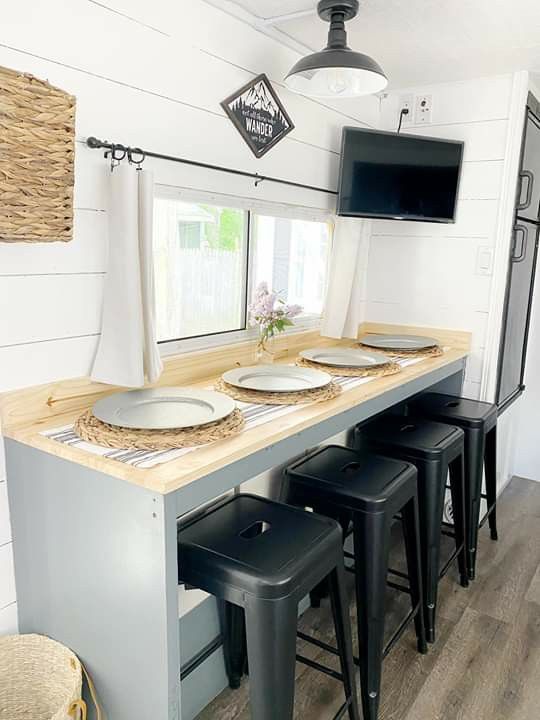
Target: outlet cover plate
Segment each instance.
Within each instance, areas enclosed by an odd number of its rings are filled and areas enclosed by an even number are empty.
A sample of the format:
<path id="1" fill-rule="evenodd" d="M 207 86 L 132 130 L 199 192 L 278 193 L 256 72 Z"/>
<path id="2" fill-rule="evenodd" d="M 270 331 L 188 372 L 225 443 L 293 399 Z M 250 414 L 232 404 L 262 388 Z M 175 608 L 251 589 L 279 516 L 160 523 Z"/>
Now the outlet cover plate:
<path id="1" fill-rule="evenodd" d="M 420 95 L 415 97 L 415 124 L 428 124 L 432 122 L 432 95 Z"/>
<path id="2" fill-rule="evenodd" d="M 414 107 L 414 97 L 412 93 L 410 94 L 404 94 L 399 97 L 399 103 L 397 113 L 397 118 L 399 123 L 399 118 L 402 110 L 405 109 L 409 110 L 408 114 L 404 115 L 402 119 L 402 125 L 410 125 L 413 123 Z"/>

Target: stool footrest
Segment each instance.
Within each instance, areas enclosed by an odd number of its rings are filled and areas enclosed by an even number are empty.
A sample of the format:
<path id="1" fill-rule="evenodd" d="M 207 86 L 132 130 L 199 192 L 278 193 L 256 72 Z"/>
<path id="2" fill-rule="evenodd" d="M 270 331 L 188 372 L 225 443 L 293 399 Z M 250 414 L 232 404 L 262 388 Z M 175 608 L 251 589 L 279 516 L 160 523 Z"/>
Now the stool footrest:
<path id="1" fill-rule="evenodd" d="M 479 523 L 479 528 L 481 528 L 484 526 L 492 512 L 494 511 L 496 507 L 496 503 L 495 502 L 492 506 L 487 509 L 487 511 Z M 486 497 L 483 493 L 482 498 L 486 500 Z"/>
<path id="2" fill-rule="evenodd" d="M 315 661 L 298 654 L 296 656 L 296 660 L 301 663 L 316 670 L 329 676 L 338 681 L 343 682 L 343 678 L 342 674 Z M 338 655 L 337 649 L 334 654 Z"/>
<path id="3" fill-rule="evenodd" d="M 396 630 L 390 638 L 383 651 L 383 658 L 385 658 L 399 640 L 405 631 L 407 627 L 414 619 L 419 611 L 421 606 L 417 605 L 409 611 Z M 337 648 L 298 630 L 297 637 L 334 655 L 339 656 Z M 340 674 L 328 669 L 318 663 L 307 659 L 302 656 L 297 655 L 297 660 L 307 665 L 338 679 L 342 677 L 335 677 Z M 358 657 L 353 657 L 356 666 L 360 666 L 360 661 Z"/>
<path id="4" fill-rule="evenodd" d="M 401 637 L 405 631 L 407 627 L 414 619 L 419 611 L 420 606 L 418 604 L 415 608 L 411 609 L 407 615 L 389 640 L 385 647 L 383 651 L 383 659 L 387 656 Z"/>
<path id="5" fill-rule="evenodd" d="M 335 655 L 339 655 L 338 651 L 335 647 L 324 642 L 301 631 L 297 631 L 297 637 L 313 645 L 330 653 Z"/>
<path id="6" fill-rule="evenodd" d="M 399 583 L 396 583 L 390 580 L 387 580 L 386 585 L 391 588 L 396 590 L 410 595 L 412 590 L 408 587 Z M 348 566 L 344 569 L 348 572 L 352 574 L 356 574 L 356 570 L 354 566 Z M 396 571 L 392 573 L 408 580 L 409 579 L 407 575 Z M 390 569 L 389 572 L 393 572 Z"/>
<path id="7" fill-rule="evenodd" d="M 352 702 L 352 698 L 349 698 L 340 708 L 334 716 L 333 720 L 340 720 L 344 717 L 350 706 Z"/>
<path id="8" fill-rule="evenodd" d="M 388 580 L 386 584 L 388 588 L 389 587 L 400 592 L 402 592 L 410 595 L 412 593 L 411 592 L 410 588 L 404 585 Z"/>
<path id="9" fill-rule="evenodd" d="M 409 576 L 407 573 L 392 568 L 388 568 L 388 572 L 391 574 L 404 579 L 409 580 Z"/>
<path id="10" fill-rule="evenodd" d="M 461 544 L 460 547 L 455 549 L 450 556 L 447 561 L 442 568 L 439 573 L 439 578 L 441 579 L 445 576 L 452 564 L 463 549 L 463 544 Z"/>

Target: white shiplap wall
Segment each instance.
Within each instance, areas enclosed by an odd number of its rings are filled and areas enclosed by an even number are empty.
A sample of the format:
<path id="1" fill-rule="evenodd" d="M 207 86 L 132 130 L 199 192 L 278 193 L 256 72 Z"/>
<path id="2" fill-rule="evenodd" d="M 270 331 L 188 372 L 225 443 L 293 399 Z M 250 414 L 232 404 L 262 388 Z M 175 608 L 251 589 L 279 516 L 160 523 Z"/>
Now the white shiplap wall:
<path id="1" fill-rule="evenodd" d="M 0 245 L 0 391 L 88 374 L 99 332 L 101 297 L 107 250 L 107 168 L 100 152 L 87 150 L 83 141 L 90 135 L 143 147 L 156 151 L 331 188 L 336 186 L 341 129 L 344 124 L 378 125 L 379 101 L 375 98 L 324 105 L 293 95 L 284 88 L 281 80 L 299 56 L 291 50 L 200 0 L 188 3 L 169 0 L 47 0 L 19 0 L 2 7 L 0 42 L 0 65 L 31 73 L 65 89 L 77 96 L 75 214 L 75 238 L 69 245 Z M 219 102 L 260 72 L 266 72 L 275 85 L 295 123 L 296 130 L 259 162 L 255 159 L 221 109 Z M 256 189 L 250 181 L 162 162 L 153 162 L 157 182 L 219 191 L 303 205 L 330 206 L 331 197 L 263 183 Z M 16 608 L 4 464 L 0 469 L 0 633 L 16 629 Z"/>
<path id="2" fill-rule="evenodd" d="M 382 105 L 382 127 L 393 130 L 397 127 L 399 97 L 404 94 L 432 95 L 432 123 L 423 125 L 405 124 L 403 132 L 466 141 L 456 224 L 374 221 L 368 268 L 367 313 L 368 320 L 463 329 L 473 332 L 473 349 L 466 373 L 466 395 L 480 398 L 489 312 L 501 312 L 502 308 L 492 308 L 492 276 L 477 273 L 477 259 L 480 248 L 492 248 L 493 252 L 506 250 L 497 246 L 501 224 L 503 178 L 509 158 L 507 148 L 511 114 L 513 77 L 509 75 L 471 81 L 408 89 L 389 95 Z"/>

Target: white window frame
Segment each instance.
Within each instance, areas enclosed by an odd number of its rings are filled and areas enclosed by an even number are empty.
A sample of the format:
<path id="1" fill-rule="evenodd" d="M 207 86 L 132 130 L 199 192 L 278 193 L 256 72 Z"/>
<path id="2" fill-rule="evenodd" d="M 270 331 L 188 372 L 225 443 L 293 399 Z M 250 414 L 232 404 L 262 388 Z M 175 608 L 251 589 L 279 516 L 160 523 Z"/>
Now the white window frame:
<path id="1" fill-rule="evenodd" d="M 257 328 L 248 326 L 247 308 L 253 287 L 253 244 L 251 240 L 251 230 L 252 218 L 254 214 L 331 224 L 331 232 L 326 279 L 327 284 L 334 229 L 334 217 L 329 211 L 257 200 L 219 193 L 215 193 L 164 185 L 156 185 L 155 196 L 191 202 L 202 203 L 222 207 L 243 209 L 246 213 L 245 231 L 246 235 L 243 282 L 243 295 L 247 299 L 242 309 L 245 328 L 225 331 L 193 337 L 159 342 L 160 354 L 164 357 L 170 355 L 217 347 L 257 339 Z M 320 328 L 323 315 L 305 314 L 295 319 L 293 326 L 284 330 L 285 334 L 292 334 Z"/>

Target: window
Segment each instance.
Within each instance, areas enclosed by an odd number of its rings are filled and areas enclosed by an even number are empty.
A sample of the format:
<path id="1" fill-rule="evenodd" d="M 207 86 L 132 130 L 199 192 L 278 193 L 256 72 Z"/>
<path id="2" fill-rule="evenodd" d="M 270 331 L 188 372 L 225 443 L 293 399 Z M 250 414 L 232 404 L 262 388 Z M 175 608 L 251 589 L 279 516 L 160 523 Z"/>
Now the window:
<path id="1" fill-rule="evenodd" d="M 321 316 L 323 307 L 330 245 L 330 226 L 326 223 L 282 218 L 263 215 L 254 215 L 252 236 L 254 245 L 253 278 L 254 286 L 265 279 L 285 302 L 302 305 L 306 316 Z"/>
<path id="2" fill-rule="evenodd" d="M 331 242 L 331 225 L 323 219 L 280 217 L 277 210 L 270 206 L 253 210 L 244 202 L 245 207 L 228 207 L 226 202 L 218 203 L 219 198 L 209 196 L 206 202 L 192 202 L 176 194 L 155 197 L 154 216 L 154 248 L 158 338 L 161 343 L 234 332 L 242 338 L 249 331 L 247 309 L 253 288 L 264 279 L 287 302 L 303 305 L 304 313 L 295 324 L 319 318 L 323 307 Z"/>
<path id="3" fill-rule="evenodd" d="M 158 340 L 165 341 L 237 330 L 245 328 L 247 246 L 247 216 L 243 210 L 183 202 L 167 198 L 156 198 L 154 209 L 154 250 Z"/>

